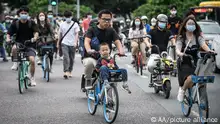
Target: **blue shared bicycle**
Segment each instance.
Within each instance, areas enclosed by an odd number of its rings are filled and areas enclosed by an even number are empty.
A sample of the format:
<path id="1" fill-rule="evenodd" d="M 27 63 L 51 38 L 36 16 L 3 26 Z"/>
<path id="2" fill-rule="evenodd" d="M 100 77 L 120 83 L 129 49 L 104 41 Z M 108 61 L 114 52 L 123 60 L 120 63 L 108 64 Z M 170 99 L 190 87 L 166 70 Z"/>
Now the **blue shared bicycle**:
<path id="1" fill-rule="evenodd" d="M 203 124 L 207 124 L 207 120 L 209 117 L 209 108 L 208 95 L 206 89 L 207 88 L 206 85 L 208 83 L 214 83 L 215 77 L 216 76 L 197 76 L 199 74 L 193 75 L 192 76 L 192 81 L 195 87 L 187 89 L 185 93 L 184 100 L 181 104 L 181 106 L 182 112 L 185 117 L 187 117 L 190 115 L 193 104 L 197 104 L 198 106 L 198 110 L 200 122 Z M 207 60 L 210 59 L 213 61 L 215 61 L 215 53 L 201 53 L 204 54 L 202 58 L 201 59 L 201 64 L 196 66 L 200 68 L 209 62 L 212 62 Z M 195 68 L 195 64 L 193 60 L 192 56 L 188 55 L 191 59 L 192 64 Z"/>
<path id="2" fill-rule="evenodd" d="M 50 37 L 41 36 L 38 41 L 38 43 L 41 43 L 40 47 L 39 45 L 40 49 L 40 53 L 39 53 L 42 57 L 43 55 L 42 62 L 43 78 L 45 78 L 48 83 L 50 79 L 51 64 L 50 61 L 51 63 L 50 56 L 54 57 L 53 56 L 54 46 L 52 43 L 54 41 L 49 42 L 45 42 L 47 41 L 47 38 L 52 38 Z"/>
<path id="3" fill-rule="evenodd" d="M 117 82 L 122 82 L 123 80 L 122 73 L 120 69 L 118 70 L 110 70 L 110 78 L 108 83 L 103 83 L 99 77 L 97 72 L 94 72 L 96 76 L 96 79 L 95 77 L 93 83 L 94 81 L 93 87 L 91 90 L 87 90 L 88 95 L 87 99 L 88 105 L 88 110 L 91 115 L 94 115 L 96 112 L 98 104 L 99 105 L 103 105 L 104 117 L 106 122 L 109 123 L 113 123 L 115 120 L 117 116 L 119 107 L 119 97 L 117 87 Z M 114 57 L 114 61 L 116 56 L 122 56 L 123 55 L 118 54 L 115 54 Z"/>

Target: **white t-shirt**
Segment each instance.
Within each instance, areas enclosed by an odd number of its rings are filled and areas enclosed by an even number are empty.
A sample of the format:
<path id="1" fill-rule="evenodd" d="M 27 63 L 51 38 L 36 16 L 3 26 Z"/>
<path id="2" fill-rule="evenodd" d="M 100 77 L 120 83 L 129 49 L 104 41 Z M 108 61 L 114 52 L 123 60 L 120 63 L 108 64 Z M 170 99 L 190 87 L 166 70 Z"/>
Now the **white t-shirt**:
<path id="1" fill-rule="evenodd" d="M 80 30 L 78 23 L 75 22 L 74 26 L 73 26 L 63 39 L 62 42 L 64 44 L 70 46 L 74 46 L 74 42 L 76 33 L 78 33 Z M 72 21 L 71 23 L 67 23 L 66 21 L 62 23 L 61 23 L 60 27 L 59 32 L 62 33 L 62 38 L 74 22 Z"/>

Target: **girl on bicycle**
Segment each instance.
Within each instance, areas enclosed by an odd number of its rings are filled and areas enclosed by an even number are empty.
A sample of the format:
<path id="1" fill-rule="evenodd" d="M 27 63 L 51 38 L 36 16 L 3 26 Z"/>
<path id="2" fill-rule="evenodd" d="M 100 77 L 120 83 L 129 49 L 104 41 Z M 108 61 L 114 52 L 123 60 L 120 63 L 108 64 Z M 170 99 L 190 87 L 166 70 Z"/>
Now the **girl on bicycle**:
<path id="1" fill-rule="evenodd" d="M 143 25 L 142 20 L 139 18 L 135 18 L 132 23 L 132 25 L 129 31 L 129 36 L 127 37 L 131 38 L 135 38 L 142 37 L 147 35 L 146 30 Z M 130 64 L 135 64 L 135 56 L 137 55 L 138 49 L 138 39 L 135 39 L 131 41 L 132 52 L 133 58 L 132 63 Z M 142 54 L 143 59 L 142 62 L 143 60 L 142 64 L 143 62 L 145 67 L 146 63 L 146 50 L 145 50 L 148 43 L 148 41 L 144 39 L 143 38 L 143 42 L 140 43 L 140 47 Z"/>
<path id="2" fill-rule="evenodd" d="M 47 37 L 46 40 L 46 42 L 55 42 L 54 32 L 53 31 L 52 27 L 50 23 L 48 23 L 47 15 L 43 12 L 40 12 L 37 16 L 37 24 L 39 31 L 39 36 L 43 36 Z M 41 65 L 42 61 L 42 55 L 39 54 L 39 52 L 38 52 L 38 56 L 39 60 L 38 61 L 38 65 Z M 52 69 L 53 58 L 53 54 L 52 54 L 48 57 L 50 57 L 50 61 L 51 69 Z M 42 46 L 44 44 L 38 44 L 38 46 Z"/>
<path id="3" fill-rule="evenodd" d="M 214 52 L 209 49 L 210 48 L 206 45 L 205 41 L 201 35 L 200 29 L 198 24 L 197 24 L 195 19 L 192 17 L 187 17 L 184 21 L 179 31 L 179 33 L 177 37 L 176 48 L 176 52 L 179 57 L 177 61 L 178 75 L 179 87 L 178 95 L 177 97 L 178 101 L 182 102 L 184 98 L 184 96 L 186 89 L 191 88 L 193 85 L 191 77 L 191 75 L 193 75 L 196 68 L 192 66 L 191 59 L 187 56 L 184 55 L 187 54 L 188 54 L 192 56 L 194 60 L 195 63 L 197 63 L 197 54 L 199 50 L 199 48 L 201 48 L 205 51 Z"/>

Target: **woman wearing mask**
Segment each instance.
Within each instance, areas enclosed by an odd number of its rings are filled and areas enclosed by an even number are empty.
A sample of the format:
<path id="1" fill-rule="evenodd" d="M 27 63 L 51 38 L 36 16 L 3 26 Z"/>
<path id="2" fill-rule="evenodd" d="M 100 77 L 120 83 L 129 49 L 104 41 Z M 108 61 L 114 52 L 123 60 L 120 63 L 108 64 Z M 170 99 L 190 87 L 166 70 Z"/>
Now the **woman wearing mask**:
<path id="1" fill-rule="evenodd" d="M 182 102 L 184 98 L 184 94 L 186 90 L 187 89 L 192 87 L 193 85 L 191 77 L 192 74 L 194 74 L 195 68 L 192 67 L 190 58 L 186 56 L 183 55 L 186 54 L 188 54 L 192 56 L 196 64 L 197 62 L 197 53 L 199 50 L 199 48 L 201 48 L 205 51 L 214 52 L 209 49 L 210 48 L 206 45 L 205 41 L 201 35 L 199 26 L 196 22 L 196 20 L 192 17 L 187 17 L 184 21 L 182 26 L 177 37 L 176 50 L 178 56 L 182 58 L 182 59 L 179 58 L 177 62 L 178 66 L 178 73 L 179 89 L 178 95 L 177 97 L 178 101 Z"/>
<path id="2" fill-rule="evenodd" d="M 47 15 L 45 13 L 41 12 L 37 15 L 37 24 L 39 31 L 39 36 L 43 36 L 47 37 L 46 40 L 46 42 L 55 42 L 54 33 L 52 27 L 48 22 L 47 19 Z M 38 54 L 39 62 L 38 60 L 38 65 L 41 65 L 42 61 L 42 56 Z M 53 54 L 52 54 L 49 56 L 50 58 L 51 70 L 52 68 L 53 58 Z M 38 45 L 40 45 L 39 43 Z"/>
<path id="3" fill-rule="evenodd" d="M 151 21 L 151 29 L 155 29 L 156 28 L 156 24 L 157 20 L 154 18 L 152 18 Z"/>
<path id="4" fill-rule="evenodd" d="M 142 20 L 139 18 L 137 18 L 133 20 L 132 25 L 129 31 L 129 36 L 127 37 L 131 38 L 135 38 L 142 37 L 147 35 L 146 30 L 143 25 Z M 138 51 L 138 39 L 135 39 L 131 41 L 132 53 L 133 57 L 132 64 L 136 63 L 135 62 L 135 57 Z M 146 62 L 146 50 L 145 52 L 146 45 L 148 41 L 144 39 L 143 38 L 143 42 L 141 42 L 140 47 L 143 57 L 142 64 L 143 62 L 145 67 L 146 63 L 145 65 Z"/>

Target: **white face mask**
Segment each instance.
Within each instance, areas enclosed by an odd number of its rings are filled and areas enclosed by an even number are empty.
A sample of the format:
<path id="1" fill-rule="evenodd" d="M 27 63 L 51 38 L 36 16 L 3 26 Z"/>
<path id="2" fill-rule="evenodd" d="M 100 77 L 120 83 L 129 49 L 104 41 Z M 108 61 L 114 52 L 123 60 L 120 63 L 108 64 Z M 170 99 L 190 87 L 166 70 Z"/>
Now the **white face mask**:
<path id="1" fill-rule="evenodd" d="M 92 19 L 92 15 L 88 15 L 88 18 Z"/>
<path id="2" fill-rule="evenodd" d="M 39 19 L 41 21 L 45 21 L 45 16 L 40 16 Z"/>
<path id="3" fill-rule="evenodd" d="M 171 14 L 174 15 L 178 12 L 176 11 L 171 11 Z"/>
<path id="4" fill-rule="evenodd" d="M 151 23 L 152 26 L 155 26 L 157 24 L 155 23 Z"/>

